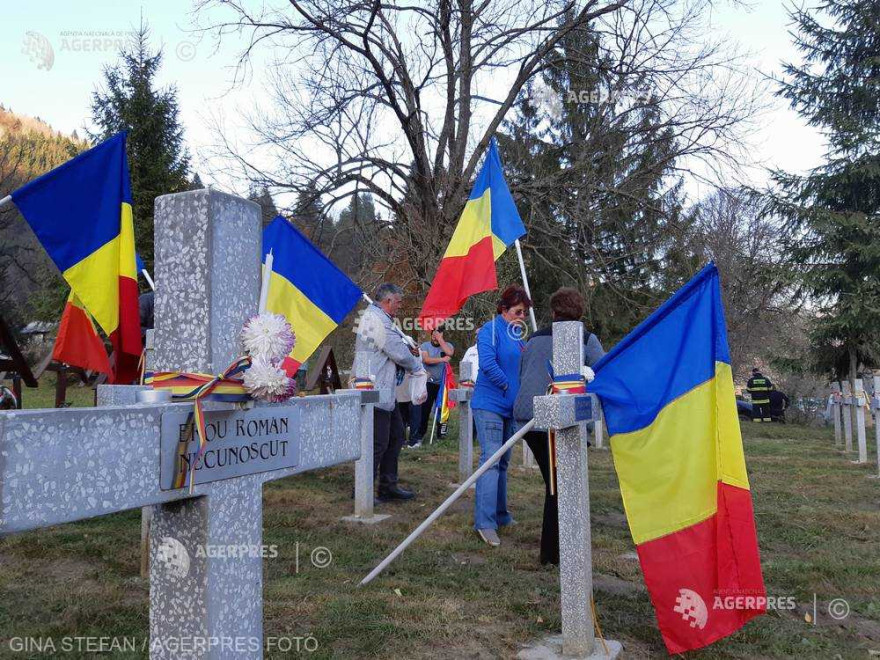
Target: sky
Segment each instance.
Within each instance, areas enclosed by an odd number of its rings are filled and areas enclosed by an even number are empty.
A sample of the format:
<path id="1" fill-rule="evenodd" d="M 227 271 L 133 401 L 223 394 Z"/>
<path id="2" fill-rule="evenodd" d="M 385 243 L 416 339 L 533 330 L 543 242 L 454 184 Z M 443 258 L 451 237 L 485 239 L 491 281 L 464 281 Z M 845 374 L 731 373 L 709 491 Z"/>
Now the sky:
<path id="1" fill-rule="evenodd" d="M 117 60 L 117 53 L 127 33 L 143 19 L 150 25 L 154 44 L 163 46 L 165 62 L 159 76 L 160 85 L 176 84 L 180 113 L 194 170 L 200 173 L 205 183 L 211 183 L 209 153 L 216 139 L 211 127 L 211 117 L 221 117 L 232 141 L 247 142 L 248 136 L 238 118 L 263 100 L 261 66 L 269 57 L 259 54 L 253 72 L 243 84 L 234 85 L 237 55 L 243 42 L 232 36 L 219 43 L 197 31 L 190 4 L 181 0 L 152 0 L 148 3 L 95 0 L 84 2 L 45 0 L 38 2 L 5 3 L 0 51 L 4 74 L 0 84 L 0 102 L 17 113 L 42 118 L 54 128 L 67 133 L 77 130 L 81 136 L 89 118 L 92 93 L 101 81 L 103 68 Z M 748 62 L 760 76 L 779 74 L 782 60 L 798 61 L 789 31 L 790 26 L 783 1 L 755 1 L 751 7 L 720 3 L 712 13 L 712 34 L 738 44 L 749 54 Z M 760 185 L 767 180 L 765 167 L 800 173 L 822 162 L 824 139 L 786 107 L 785 102 L 768 94 L 769 107 L 752 132 L 744 136 L 755 165 L 746 172 L 749 184 Z M 694 180 L 685 182 L 690 197 L 698 198 L 710 190 L 704 184 Z M 228 182 L 214 182 L 228 188 Z"/>

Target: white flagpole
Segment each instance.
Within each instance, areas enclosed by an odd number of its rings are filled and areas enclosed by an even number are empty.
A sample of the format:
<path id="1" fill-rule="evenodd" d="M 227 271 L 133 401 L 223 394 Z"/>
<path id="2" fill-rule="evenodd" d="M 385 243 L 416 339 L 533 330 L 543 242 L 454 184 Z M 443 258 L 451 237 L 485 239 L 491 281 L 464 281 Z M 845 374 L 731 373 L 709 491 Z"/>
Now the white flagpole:
<path id="1" fill-rule="evenodd" d="M 358 586 L 366 585 L 378 575 L 414 541 L 487 471 L 517 442 L 534 427 L 534 420 L 530 420 L 521 428 L 491 456 L 466 480 L 432 513 L 402 542 L 360 582 Z"/>
<path id="2" fill-rule="evenodd" d="M 515 241 L 515 245 L 520 267 L 522 277 L 525 290 L 530 299 L 532 298 L 525 268 L 520 242 L 518 238 Z M 536 317 L 534 311 L 534 304 L 529 309 L 533 331 L 537 331 Z"/>
<path id="3" fill-rule="evenodd" d="M 155 292 L 155 284 L 149 273 L 145 267 L 141 272 L 151 289 L 151 290 Z"/>
<path id="4" fill-rule="evenodd" d="M 12 199 L 11 195 L 8 195 L 1 199 L 0 200 L 0 209 L 12 203 Z"/>
<path id="5" fill-rule="evenodd" d="M 262 279 L 258 311 L 261 315 L 266 309 L 267 301 L 274 257 L 271 248 L 270 251 L 267 255 L 262 275 Z"/>

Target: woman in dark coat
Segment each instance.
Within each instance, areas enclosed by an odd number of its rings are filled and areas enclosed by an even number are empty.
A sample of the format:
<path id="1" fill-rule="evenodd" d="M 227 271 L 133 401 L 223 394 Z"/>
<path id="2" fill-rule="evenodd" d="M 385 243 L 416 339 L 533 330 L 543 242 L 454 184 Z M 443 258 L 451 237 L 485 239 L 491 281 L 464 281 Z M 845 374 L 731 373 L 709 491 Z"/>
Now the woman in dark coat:
<path id="1" fill-rule="evenodd" d="M 520 386 L 513 408 L 513 416 L 519 426 L 534 417 L 533 397 L 546 394 L 551 381 L 547 363 L 552 360 L 552 325 L 538 330 L 528 341 L 520 359 Z M 557 496 L 550 489 L 550 461 L 547 431 L 533 431 L 526 434 L 524 438 L 538 463 L 545 483 L 545 496 L 540 558 L 542 564 L 559 564 L 559 542 Z M 584 299 L 576 289 L 563 287 L 556 291 L 550 298 L 551 315 L 554 322 L 569 321 L 581 321 L 585 308 Z M 585 366 L 591 367 L 603 356 L 605 352 L 598 338 L 585 328 L 584 333 Z"/>

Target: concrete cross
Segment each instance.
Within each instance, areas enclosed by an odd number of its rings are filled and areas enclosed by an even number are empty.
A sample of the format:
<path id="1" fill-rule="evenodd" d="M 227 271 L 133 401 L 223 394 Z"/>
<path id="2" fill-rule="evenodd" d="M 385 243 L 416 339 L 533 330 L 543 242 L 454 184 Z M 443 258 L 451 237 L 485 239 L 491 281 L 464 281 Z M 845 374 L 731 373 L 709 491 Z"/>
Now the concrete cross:
<path id="1" fill-rule="evenodd" d="M 160 442 L 163 417 L 191 411 L 192 403 L 115 405 L 91 409 L 39 410 L 0 413 L 0 535 L 23 531 L 153 505 L 150 550 L 150 657 L 241 658 L 241 643 L 248 644 L 247 657 L 263 657 L 262 553 L 249 552 L 221 558 L 203 550 L 209 547 L 262 547 L 262 483 L 360 457 L 360 394 L 343 392 L 217 415 L 275 415 L 295 421 L 285 437 L 296 459 L 289 467 L 198 484 L 191 497 L 186 489 L 160 489 Z M 239 334 L 244 321 L 257 311 L 260 277 L 261 216 L 259 205 L 208 189 L 158 197 L 155 211 L 156 255 L 155 345 L 152 368 L 166 370 L 218 373 L 240 354 Z M 117 386 L 102 393 L 102 400 L 131 404 L 139 387 Z M 229 411 L 231 404 L 213 403 L 208 409 Z M 190 640 L 191 653 L 181 653 L 180 641 Z"/>
<path id="2" fill-rule="evenodd" d="M 843 394 L 842 401 L 842 411 L 844 427 L 844 432 L 845 446 L 844 451 L 850 454 L 853 450 L 853 426 L 852 413 L 853 401 L 851 384 L 849 380 L 843 380 L 842 385 Z"/>

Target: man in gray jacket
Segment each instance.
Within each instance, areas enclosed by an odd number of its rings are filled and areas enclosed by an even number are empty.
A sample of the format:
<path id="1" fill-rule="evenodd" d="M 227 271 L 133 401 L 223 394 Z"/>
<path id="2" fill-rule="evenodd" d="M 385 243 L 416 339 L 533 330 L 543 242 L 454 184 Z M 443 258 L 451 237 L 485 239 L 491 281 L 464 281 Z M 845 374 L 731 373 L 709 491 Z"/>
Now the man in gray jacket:
<path id="1" fill-rule="evenodd" d="M 374 408 L 374 470 L 377 477 L 377 497 L 378 501 L 407 500 L 414 498 L 414 493 L 398 486 L 398 457 L 405 438 L 403 423 L 395 395 L 396 386 L 401 383 L 406 372 L 413 374 L 422 371 L 423 367 L 416 348 L 408 346 L 402 335 L 393 325 L 393 319 L 402 304 L 403 292 L 398 286 L 385 282 L 376 289 L 373 302 L 364 312 L 358 324 L 355 351 L 355 370 L 356 375 L 369 374 L 374 380 L 374 387 L 382 392 L 382 398 Z"/>

